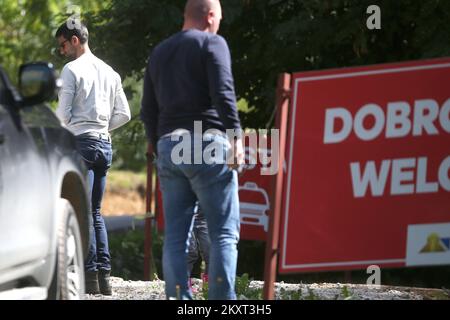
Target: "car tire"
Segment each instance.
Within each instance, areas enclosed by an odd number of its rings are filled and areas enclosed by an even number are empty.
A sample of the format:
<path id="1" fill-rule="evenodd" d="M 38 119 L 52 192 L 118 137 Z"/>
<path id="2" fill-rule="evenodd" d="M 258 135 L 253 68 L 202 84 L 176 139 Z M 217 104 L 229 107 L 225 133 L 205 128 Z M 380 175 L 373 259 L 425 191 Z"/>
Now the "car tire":
<path id="1" fill-rule="evenodd" d="M 57 247 L 57 255 L 53 280 L 48 293 L 48 298 L 59 300 L 75 300 L 84 298 L 85 289 L 84 266 L 82 243 L 79 225 L 75 212 L 70 202 L 65 199 L 59 199 L 57 208 L 58 212 Z"/>

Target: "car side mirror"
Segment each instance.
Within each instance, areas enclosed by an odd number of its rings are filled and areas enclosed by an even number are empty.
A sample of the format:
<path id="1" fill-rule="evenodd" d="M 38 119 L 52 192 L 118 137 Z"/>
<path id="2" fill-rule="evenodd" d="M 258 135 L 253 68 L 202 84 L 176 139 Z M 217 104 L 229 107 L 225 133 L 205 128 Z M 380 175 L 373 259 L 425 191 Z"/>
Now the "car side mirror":
<path id="1" fill-rule="evenodd" d="M 57 77 L 53 65 L 49 63 L 41 62 L 31 63 L 21 65 L 19 73 L 19 91 L 22 97 L 22 106 L 28 106 L 41 103 L 48 100 L 53 97 L 57 88 Z"/>

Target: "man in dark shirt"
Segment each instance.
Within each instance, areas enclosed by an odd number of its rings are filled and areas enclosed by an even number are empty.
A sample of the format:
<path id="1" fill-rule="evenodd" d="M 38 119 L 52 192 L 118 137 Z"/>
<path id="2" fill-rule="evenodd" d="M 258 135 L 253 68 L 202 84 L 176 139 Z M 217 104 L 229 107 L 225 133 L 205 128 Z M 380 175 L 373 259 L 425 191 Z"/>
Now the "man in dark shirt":
<path id="1" fill-rule="evenodd" d="M 235 169 L 243 163 L 244 155 L 241 137 L 241 127 L 237 111 L 229 48 L 225 40 L 216 34 L 222 17 L 220 2 L 216 0 L 188 0 L 185 8 L 183 29 L 158 45 L 151 54 L 145 75 L 141 114 L 150 143 L 157 151 L 157 165 L 163 197 L 163 205 L 165 217 L 165 235 L 163 253 L 163 268 L 167 298 L 189 299 L 193 297 L 188 285 L 188 270 L 186 260 L 188 237 L 197 198 L 206 218 L 211 242 L 209 268 L 209 287 L 208 298 L 213 299 L 235 299 L 235 281 L 237 258 L 237 245 L 239 237 L 239 207 L 237 173 Z"/>

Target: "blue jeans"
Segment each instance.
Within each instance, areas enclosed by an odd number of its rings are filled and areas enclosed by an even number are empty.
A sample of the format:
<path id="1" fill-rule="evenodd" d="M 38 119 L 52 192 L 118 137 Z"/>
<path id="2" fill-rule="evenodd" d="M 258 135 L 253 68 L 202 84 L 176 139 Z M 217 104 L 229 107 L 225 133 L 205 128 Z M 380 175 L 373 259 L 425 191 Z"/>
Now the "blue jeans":
<path id="1" fill-rule="evenodd" d="M 194 214 L 194 218 L 192 230 L 190 234 L 187 259 L 188 270 L 191 277 L 193 266 L 197 261 L 200 255 L 205 262 L 205 273 L 208 274 L 209 264 L 210 238 L 209 237 L 207 223 L 206 219 L 202 211 L 198 209 L 197 213 Z"/>
<path id="2" fill-rule="evenodd" d="M 88 170 L 88 180 L 91 193 L 91 206 L 93 221 L 91 226 L 89 250 L 85 263 L 85 271 L 111 270 L 111 265 L 107 232 L 103 217 L 100 212 L 102 200 L 105 188 L 107 171 L 110 167 L 112 162 L 112 147 L 110 142 L 105 140 L 89 137 L 84 137 L 82 135 L 76 137 L 77 149 L 83 158 Z"/>
<path id="3" fill-rule="evenodd" d="M 236 299 L 235 288 L 235 281 L 237 261 L 237 245 L 239 238 L 239 206 L 237 172 L 228 168 L 225 162 L 226 156 L 230 151 L 227 138 L 219 135 L 209 135 L 210 141 L 203 141 L 202 146 L 202 151 L 212 142 L 219 145 L 222 149 L 223 163 L 203 164 L 174 164 L 171 157 L 172 149 L 181 142 L 171 141 L 171 137 L 163 137 L 159 139 L 157 147 L 158 151 L 157 164 L 163 199 L 163 204 L 165 219 L 165 234 L 163 250 L 163 268 L 166 294 L 167 298 L 192 299 L 192 294 L 188 285 L 187 249 L 188 245 L 188 237 L 192 222 L 193 214 L 197 199 L 207 221 L 211 244 L 209 262 L 209 288 L 208 295 L 210 299 Z M 194 135 L 191 139 L 191 155 L 194 155 Z"/>

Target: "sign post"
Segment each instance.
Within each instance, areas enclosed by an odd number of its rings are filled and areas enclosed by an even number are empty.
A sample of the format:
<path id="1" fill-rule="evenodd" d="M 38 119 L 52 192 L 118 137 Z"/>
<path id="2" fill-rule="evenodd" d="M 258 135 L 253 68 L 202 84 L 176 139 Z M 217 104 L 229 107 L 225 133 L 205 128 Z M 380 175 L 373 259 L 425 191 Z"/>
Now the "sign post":
<path id="1" fill-rule="evenodd" d="M 285 150 L 287 131 L 289 101 L 289 97 L 291 85 L 291 74 L 283 74 L 279 76 L 277 88 L 277 100 L 276 104 L 277 112 L 277 123 L 280 134 L 278 164 L 278 170 L 277 174 L 273 176 L 274 186 L 272 189 L 272 200 L 273 205 L 269 219 L 269 227 L 266 245 L 265 258 L 264 283 L 264 290 L 263 295 L 266 300 L 274 300 L 274 283 L 276 279 L 276 268 L 278 256 L 279 238 L 282 202 L 284 169 L 283 169 Z"/>
<path id="2" fill-rule="evenodd" d="M 152 213 L 152 204 L 154 199 L 153 184 L 153 150 L 152 146 L 148 143 L 147 156 L 147 175 L 146 198 L 146 210 L 145 223 L 144 246 L 144 280 L 149 282 L 152 272 L 152 234 L 153 236 L 152 229 L 153 218 Z"/>

